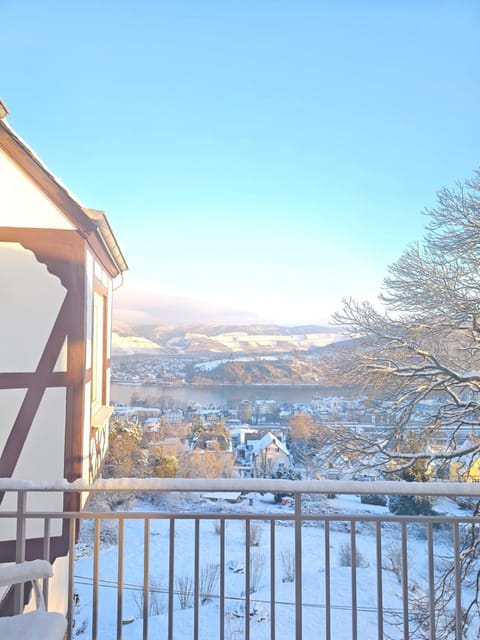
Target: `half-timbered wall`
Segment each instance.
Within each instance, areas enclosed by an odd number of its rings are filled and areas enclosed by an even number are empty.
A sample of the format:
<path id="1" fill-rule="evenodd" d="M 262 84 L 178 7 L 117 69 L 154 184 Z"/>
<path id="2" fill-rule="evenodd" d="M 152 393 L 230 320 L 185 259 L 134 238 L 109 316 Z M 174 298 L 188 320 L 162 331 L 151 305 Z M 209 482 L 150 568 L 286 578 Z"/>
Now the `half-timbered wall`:
<path id="1" fill-rule="evenodd" d="M 22 141 L 0 121 L 0 477 L 13 477 L 42 482 L 65 478 L 72 481 L 80 477 L 92 482 L 99 475 L 108 444 L 112 279 L 127 268 L 103 213 L 85 209 L 48 171 Z M 59 602 L 64 610 L 66 589 L 61 578 L 61 568 L 68 550 L 68 532 L 59 523 L 51 522 L 51 561 L 56 560 Z M 41 557 L 43 532 L 36 520 L 27 524 L 26 559 Z M 15 533 L 13 523 L 11 529 L 2 528 L 0 535 L 0 564 L 14 560 Z M 35 493 L 33 506 L 43 511 L 62 509 L 61 497 Z M 16 504 L 8 493 L 0 494 L 0 510 L 16 510 Z M 68 511 L 81 507 L 79 495 L 69 494 L 62 507 Z M 2 614 L 8 610 L 8 598 L 1 603 Z"/>
<path id="2" fill-rule="evenodd" d="M 83 429 L 83 349 L 78 350 L 84 339 L 84 241 L 71 222 L 28 176 L 4 152 L 0 150 L 0 472 L 0 476 L 21 478 L 36 481 L 46 481 L 66 478 L 72 480 L 80 476 L 79 443 Z M 36 555 L 36 541 L 42 533 L 33 521 L 27 526 L 28 555 Z M 8 558 L 12 531 L 2 530 L 0 537 L 0 562 Z M 56 555 L 65 545 L 65 534 L 55 524 L 51 533 L 59 541 L 52 546 Z M 62 508 L 43 494 L 37 494 L 35 499 L 39 509 Z M 0 496 L 0 509 L 16 509 L 8 493 Z"/>
<path id="3" fill-rule="evenodd" d="M 40 365 L 54 325 L 66 298 L 66 290 L 57 276 L 50 274 L 44 264 L 38 261 L 34 253 L 17 243 L 0 242 L 0 286 L 2 309 L 0 316 L 0 429 L 0 450 L 3 469 L 8 470 L 16 477 L 40 481 L 54 480 L 64 476 L 66 392 L 66 379 L 62 386 L 49 387 L 48 382 L 41 394 L 32 390 L 36 383 L 36 372 Z M 66 373 L 67 344 L 64 338 L 56 355 L 52 373 Z M 16 508 L 7 494 L 2 502 L 2 509 Z M 58 504 L 48 503 L 47 497 L 41 499 L 41 508 L 58 508 Z M 28 537 L 35 537 L 33 521 L 29 526 Z M 9 532 L 2 531 L 2 539 L 8 539 Z M 20 437 L 25 438 L 20 448 Z M 23 425 L 30 422 L 28 430 Z"/>

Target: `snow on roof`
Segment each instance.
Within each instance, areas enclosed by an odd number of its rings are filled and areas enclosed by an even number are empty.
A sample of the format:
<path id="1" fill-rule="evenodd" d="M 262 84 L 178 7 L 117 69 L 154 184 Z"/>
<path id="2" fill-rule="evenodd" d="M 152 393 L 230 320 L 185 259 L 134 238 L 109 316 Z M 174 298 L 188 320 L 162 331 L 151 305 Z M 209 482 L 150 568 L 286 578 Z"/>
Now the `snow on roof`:
<path id="1" fill-rule="evenodd" d="M 229 502 L 236 502 L 240 500 L 241 496 L 241 492 L 229 492 L 225 491 L 223 492 L 219 492 L 209 493 L 207 492 L 201 493 L 201 497 L 207 499 L 214 501 L 223 500 Z"/>
<path id="2" fill-rule="evenodd" d="M 80 200 L 46 165 L 39 157 L 33 149 L 20 137 L 3 117 L 0 121 L 0 127 L 6 134 L 41 171 L 68 199 L 75 208 L 76 212 L 81 215 L 83 219 L 87 224 L 98 232 L 98 235 L 106 250 L 109 254 L 119 273 L 126 271 L 128 267 L 124 257 L 119 247 L 107 218 L 105 212 L 86 207 Z"/>
<path id="3" fill-rule="evenodd" d="M 254 454 L 257 455 L 271 444 L 276 445 L 285 455 L 289 456 L 289 451 L 281 441 L 274 435 L 270 432 L 268 432 L 259 440 L 249 440 L 249 444 L 251 444 L 253 449 Z"/>

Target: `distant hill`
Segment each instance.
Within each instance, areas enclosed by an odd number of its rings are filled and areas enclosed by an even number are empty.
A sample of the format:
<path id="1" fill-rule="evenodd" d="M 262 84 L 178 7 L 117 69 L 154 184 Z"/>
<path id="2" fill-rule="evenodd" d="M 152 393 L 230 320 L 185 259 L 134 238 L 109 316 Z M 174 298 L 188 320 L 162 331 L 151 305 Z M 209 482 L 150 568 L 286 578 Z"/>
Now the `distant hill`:
<path id="1" fill-rule="evenodd" d="M 289 353 L 295 351 L 308 352 L 340 340 L 342 337 L 335 327 L 327 327 L 315 325 L 287 327 L 276 325 L 208 325 L 204 324 L 183 326 L 175 325 L 157 325 L 131 326 L 124 323 L 114 324 L 114 330 L 112 350 L 114 355 L 142 353 L 187 354 L 240 354 L 244 353 L 257 354 Z"/>
<path id="2" fill-rule="evenodd" d="M 197 384 L 268 385 L 274 385 L 283 384 L 288 385 L 303 384 L 322 385 L 327 384 L 323 371 L 321 360 L 308 358 L 297 353 L 293 356 L 282 356 L 276 359 L 263 359 L 259 358 L 250 360 L 220 361 L 198 365 L 194 368 L 189 381 Z"/>

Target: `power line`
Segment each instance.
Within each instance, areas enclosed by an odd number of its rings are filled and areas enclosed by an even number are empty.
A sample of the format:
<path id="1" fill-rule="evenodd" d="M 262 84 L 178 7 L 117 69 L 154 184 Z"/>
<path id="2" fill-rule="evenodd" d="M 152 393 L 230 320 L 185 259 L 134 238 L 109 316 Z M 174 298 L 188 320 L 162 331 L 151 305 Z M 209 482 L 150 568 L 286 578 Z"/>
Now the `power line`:
<path id="1" fill-rule="evenodd" d="M 112 580 L 98 579 L 98 586 L 118 590 L 118 583 Z M 75 581 L 82 586 L 89 586 L 93 585 L 93 578 L 82 576 L 76 576 Z M 149 586 L 148 591 L 151 593 L 171 594 L 169 589 L 156 586 Z M 130 591 L 136 591 L 143 592 L 143 585 L 139 585 L 130 583 L 124 583 L 123 587 Z M 347 604 L 338 604 L 329 606 L 331 610 L 351 611 L 351 606 Z M 378 613 L 378 608 L 374 607 L 361 606 L 357 606 L 356 610 L 361 612 L 372 613 Z M 215 594 L 206 594 L 198 592 L 201 599 L 221 600 L 222 596 Z M 302 602 L 302 607 L 312 608 L 325 609 L 326 605 L 322 604 Z M 194 596 L 194 592 L 173 589 L 172 594 L 180 596 Z M 230 596 L 224 595 L 222 599 L 232 601 L 245 602 L 245 597 L 241 596 Z M 403 609 L 389 608 L 382 608 L 383 613 L 399 614 L 403 614 Z M 275 605 L 295 606 L 294 602 L 275 600 Z M 255 603 L 270 605 L 270 600 L 265 600 L 253 597 Z"/>

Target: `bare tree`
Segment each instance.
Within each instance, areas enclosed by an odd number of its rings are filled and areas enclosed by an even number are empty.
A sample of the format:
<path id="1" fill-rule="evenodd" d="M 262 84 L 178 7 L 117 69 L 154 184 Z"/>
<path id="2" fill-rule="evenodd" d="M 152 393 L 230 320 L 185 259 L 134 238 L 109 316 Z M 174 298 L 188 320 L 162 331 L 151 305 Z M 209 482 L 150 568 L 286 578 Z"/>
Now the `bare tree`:
<path id="1" fill-rule="evenodd" d="M 474 433 L 480 422 L 480 172 L 473 179 L 457 185 L 453 190 L 444 189 L 438 193 L 437 207 L 426 211 L 429 221 L 425 240 L 409 247 L 397 262 L 390 267 L 380 299 L 384 307 L 381 311 L 369 303 L 346 299 L 342 310 L 335 314 L 334 319 L 352 339 L 331 361 L 344 381 L 358 385 L 372 400 L 380 401 L 387 409 L 396 428 L 381 437 L 358 439 L 356 444 L 362 451 L 369 450 L 377 465 L 381 461 L 386 472 L 413 465 L 420 459 L 427 465 L 479 453 L 480 439 L 465 439 L 465 433 L 470 431 Z M 445 445 L 439 450 L 423 447 L 423 451 L 401 451 L 397 445 L 400 434 L 413 423 L 423 435 L 441 436 Z"/>
<path id="2" fill-rule="evenodd" d="M 319 450 L 326 441 L 326 432 L 321 426 L 317 424 L 311 414 L 302 412 L 297 412 L 289 419 L 288 426 L 288 434 L 290 442 L 290 447 L 296 463 L 303 466 L 306 478 L 310 477 L 312 470 L 315 465 L 315 457 Z"/>
<path id="3" fill-rule="evenodd" d="M 345 429 L 331 430 L 330 445 L 361 459 L 365 466 L 380 468 L 385 474 L 406 479 L 425 479 L 431 470 L 442 470 L 448 477 L 453 461 L 460 461 L 468 468 L 480 455 L 480 438 L 478 432 L 480 421 L 480 171 L 471 179 L 438 193 L 436 207 L 425 211 L 428 221 L 426 236 L 422 242 L 410 246 L 390 268 L 380 297 L 381 307 L 351 299 L 344 301 L 343 309 L 335 314 L 335 320 L 351 339 L 332 355 L 329 364 L 338 379 L 358 386 L 372 402 L 383 406 L 389 417 L 389 428 L 352 433 Z M 464 630 L 479 633 L 478 617 L 480 585 L 479 532 L 473 527 L 462 541 L 461 566 L 462 577 L 471 582 L 473 594 L 468 602 L 464 602 Z M 451 620 L 444 615 L 455 594 L 452 582 L 453 564 L 448 564 L 437 577 L 436 604 L 442 614 L 438 622 L 443 628 L 438 637 L 449 637 Z"/>

